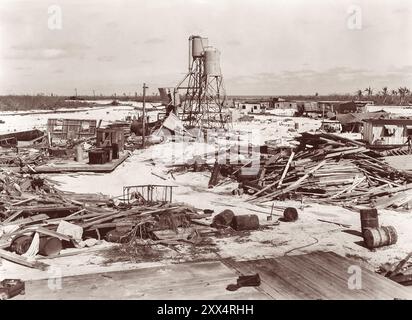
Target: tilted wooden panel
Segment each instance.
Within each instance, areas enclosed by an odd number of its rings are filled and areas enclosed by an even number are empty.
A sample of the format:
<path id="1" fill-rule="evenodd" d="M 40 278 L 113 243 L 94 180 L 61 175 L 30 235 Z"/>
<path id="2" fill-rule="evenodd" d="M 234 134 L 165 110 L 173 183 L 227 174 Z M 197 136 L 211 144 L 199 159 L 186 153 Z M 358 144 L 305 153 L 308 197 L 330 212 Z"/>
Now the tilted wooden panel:
<path id="1" fill-rule="evenodd" d="M 355 262 L 331 252 L 314 252 L 308 254 L 282 257 L 270 259 L 265 259 L 248 261 L 228 262 L 226 263 L 243 274 L 259 273 L 262 280 L 261 289 L 270 296 L 275 299 L 393 299 L 397 298 L 402 299 L 412 299 L 412 291 L 390 280 L 367 269 Z M 349 273 L 349 266 L 359 266 L 361 269 L 361 289 L 349 289 L 348 282 L 353 273 Z"/>

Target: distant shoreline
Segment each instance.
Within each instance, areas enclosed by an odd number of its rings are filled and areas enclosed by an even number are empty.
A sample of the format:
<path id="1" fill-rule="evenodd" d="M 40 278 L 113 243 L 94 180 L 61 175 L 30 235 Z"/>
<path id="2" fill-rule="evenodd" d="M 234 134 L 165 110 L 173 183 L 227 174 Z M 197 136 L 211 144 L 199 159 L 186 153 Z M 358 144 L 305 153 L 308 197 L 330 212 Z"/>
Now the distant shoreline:
<path id="1" fill-rule="evenodd" d="M 105 106 L 96 104 L 83 109 L 77 108 L 67 109 L 69 108 L 64 108 L 64 110 L 60 110 L 58 109 L 56 110 L 38 109 L 25 112 L 19 112 L 19 111 L 12 113 L 12 111 L 8 111 L 11 112 L 6 114 L 4 113 L 0 113 L 0 116 L 4 117 L 7 116 L 22 116 L 36 114 L 44 114 L 63 113 L 84 112 L 93 109 L 93 110 L 100 109 L 104 109 L 108 107 L 113 107 L 111 106 Z"/>

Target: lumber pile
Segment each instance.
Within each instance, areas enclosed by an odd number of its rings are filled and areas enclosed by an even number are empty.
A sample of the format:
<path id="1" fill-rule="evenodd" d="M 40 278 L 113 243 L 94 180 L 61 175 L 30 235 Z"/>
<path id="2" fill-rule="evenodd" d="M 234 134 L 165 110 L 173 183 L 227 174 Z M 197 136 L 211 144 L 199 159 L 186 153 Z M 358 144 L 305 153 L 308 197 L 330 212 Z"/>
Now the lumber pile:
<path id="1" fill-rule="evenodd" d="M 253 196 L 248 201 L 259 203 L 288 198 L 300 199 L 307 197 L 325 203 L 333 203 L 352 208 L 365 205 L 379 208 L 410 209 L 412 205 L 412 176 L 405 172 L 394 169 L 379 158 L 380 156 L 369 149 L 363 143 L 327 133 L 320 133 L 314 134 L 304 133 L 296 139 L 300 144 L 286 153 L 284 149 L 272 155 L 263 155 L 257 174 L 249 176 L 240 174 L 234 176 L 240 183 L 240 187 Z"/>
<path id="2" fill-rule="evenodd" d="M 42 164 L 46 161 L 46 157 L 42 151 L 32 148 L 19 148 L 18 153 L 15 149 L 9 148 L 0 148 L 0 167 L 17 167 L 24 168 L 27 172 L 31 171 L 25 167 L 30 165 L 31 167 Z"/>
<path id="3" fill-rule="evenodd" d="M 194 243 L 192 232 L 187 232 L 191 228 L 192 220 L 205 218 L 207 216 L 194 207 L 181 203 L 126 201 L 119 200 L 115 201 L 107 196 L 100 194 L 85 194 L 66 192 L 56 189 L 52 183 L 40 177 L 2 171 L 0 175 L 0 186 L 2 190 L 0 194 L 0 257 L 24 266 L 43 270 L 47 268 L 46 264 L 36 262 L 33 258 L 44 256 L 57 256 L 63 247 L 81 248 L 91 246 L 104 239 L 111 242 L 122 243 L 132 243 L 136 238 L 140 241 L 145 239 L 165 245 L 174 244 L 180 241 Z M 163 240 L 161 231 L 169 230 L 169 236 Z M 190 239 L 177 232 L 183 228 Z M 198 242 L 200 233 L 196 231 L 196 238 Z"/>

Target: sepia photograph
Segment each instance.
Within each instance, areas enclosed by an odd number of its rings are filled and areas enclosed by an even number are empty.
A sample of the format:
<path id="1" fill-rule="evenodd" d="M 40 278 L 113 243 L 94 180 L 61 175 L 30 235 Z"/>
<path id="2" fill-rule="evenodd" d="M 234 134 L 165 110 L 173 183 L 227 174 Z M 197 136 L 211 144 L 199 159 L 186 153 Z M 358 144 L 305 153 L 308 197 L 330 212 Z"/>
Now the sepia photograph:
<path id="1" fill-rule="evenodd" d="M 412 1 L 406 0 L 0 0 L 0 300 L 117 300 L 152 301 L 151 316 L 206 317 L 213 315 L 252 316 L 260 313 L 258 302 L 284 300 L 412 300 Z"/>

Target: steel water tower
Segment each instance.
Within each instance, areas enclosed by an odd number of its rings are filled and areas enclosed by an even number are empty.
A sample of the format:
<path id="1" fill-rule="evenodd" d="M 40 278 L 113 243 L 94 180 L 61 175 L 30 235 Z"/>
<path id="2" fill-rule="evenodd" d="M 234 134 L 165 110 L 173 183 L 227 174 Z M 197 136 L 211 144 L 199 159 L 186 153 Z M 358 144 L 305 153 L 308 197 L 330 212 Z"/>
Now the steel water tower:
<path id="1" fill-rule="evenodd" d="M 197 127 L 204 128 L 226 128 L 228 120 L 224 108 L 226 96 L 220 66 L 220 52 L 215 48 L 208 46 L 208 39 L 200 36 L 189 36 L 189 43 L 188 72 L 180 83 L 176 87 L 174 91 L 174 104 L 177 108 L 177 113 L 187 128 Z"/>

